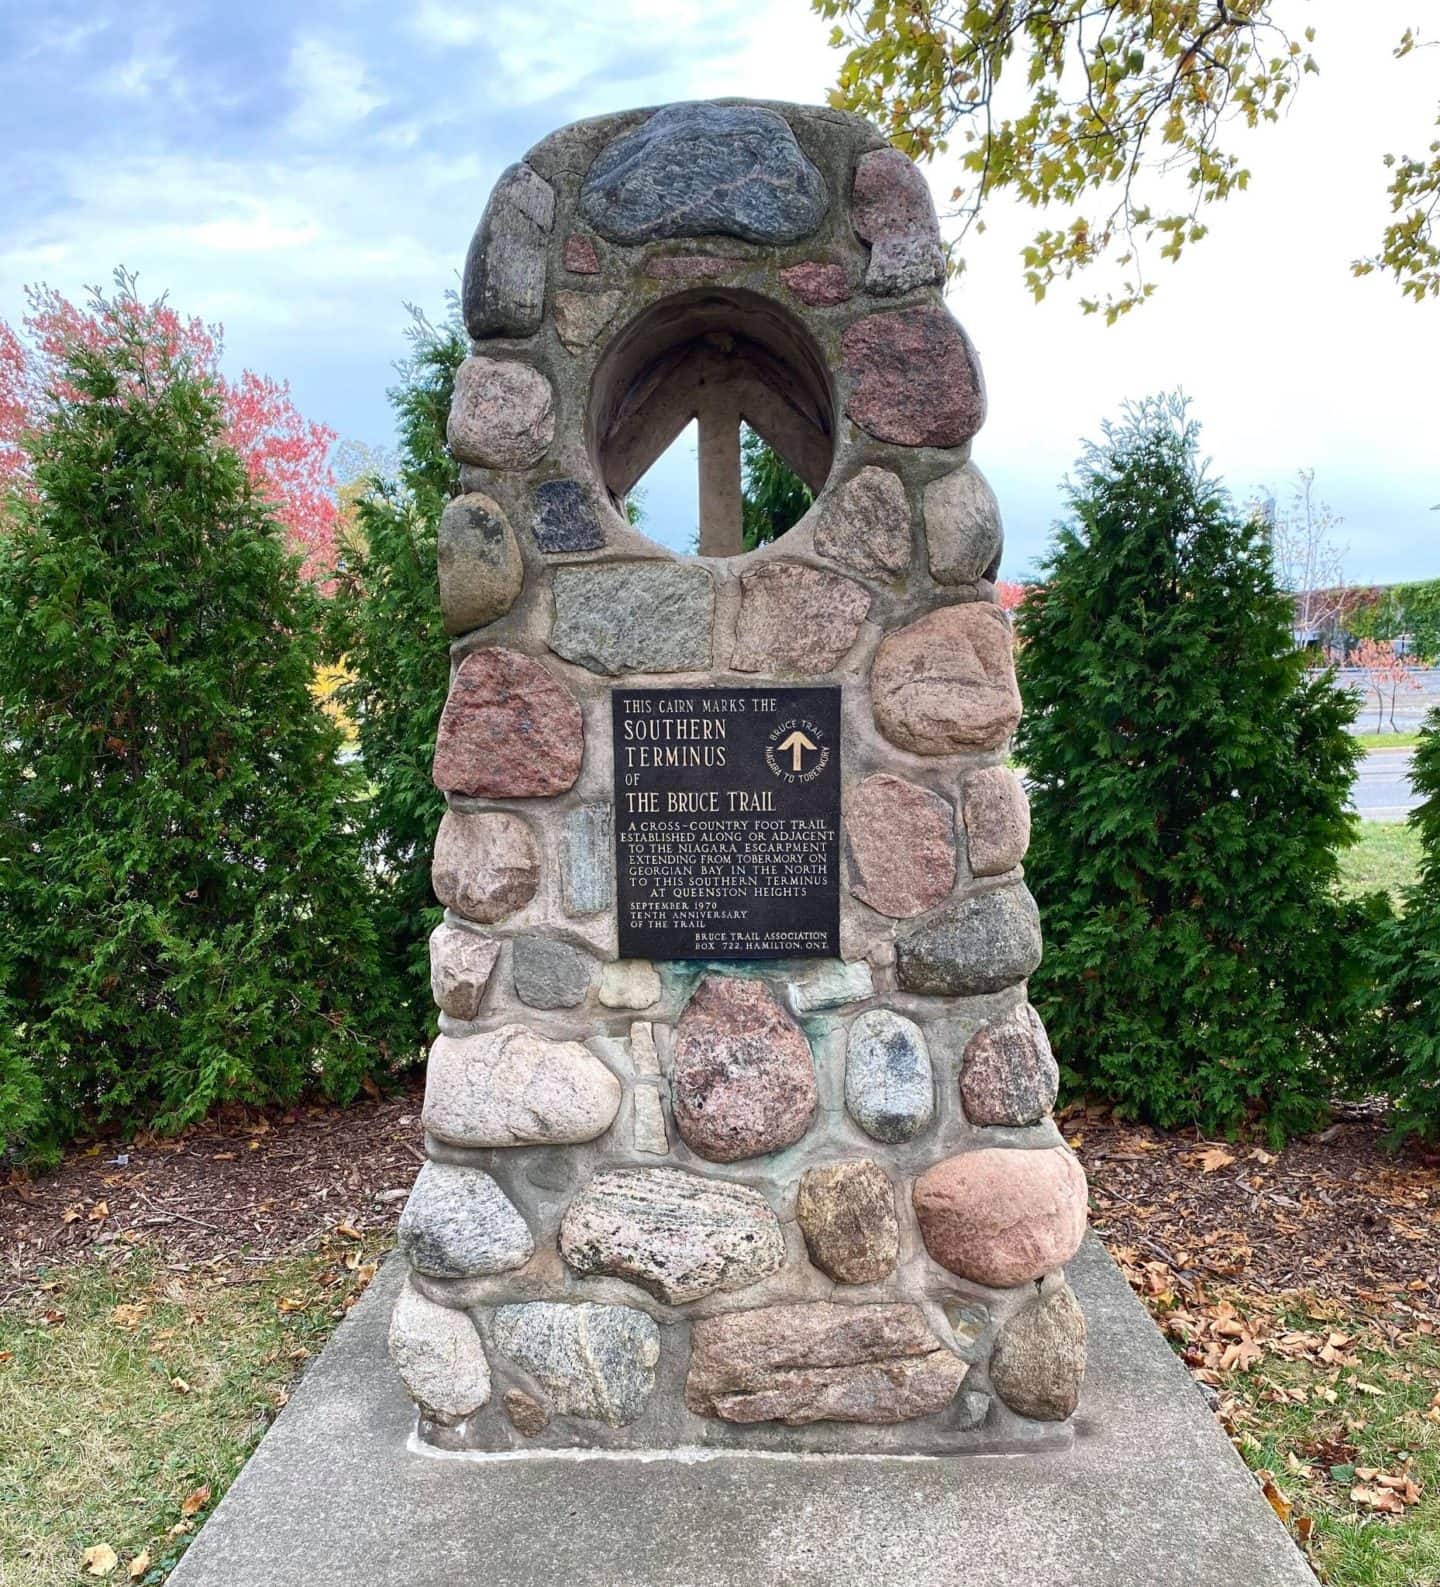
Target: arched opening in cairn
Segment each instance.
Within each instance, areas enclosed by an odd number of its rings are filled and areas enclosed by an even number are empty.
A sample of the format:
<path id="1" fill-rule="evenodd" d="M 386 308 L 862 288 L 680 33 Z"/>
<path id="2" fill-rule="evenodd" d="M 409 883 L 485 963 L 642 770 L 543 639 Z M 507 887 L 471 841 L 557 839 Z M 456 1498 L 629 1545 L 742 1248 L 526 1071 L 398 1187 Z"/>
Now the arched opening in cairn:
<path id="1" fill-rule="evenodd" d="M 734 556 L 743 550 L 741 427 L 748 424 L 816 495 L 826 483 L 834 455 L 834 399 L 824 358 L 799 320 L 773 302 L 747 290 L 700 290 L 667 298 L 642 312 L 611 341 L 595 370 L 589 393 L 587 437 L 593 467 L 617 509 L 623 513 L 626 497 L 692 422 L 697 426 L 699 551 L 702 556 Z"/>

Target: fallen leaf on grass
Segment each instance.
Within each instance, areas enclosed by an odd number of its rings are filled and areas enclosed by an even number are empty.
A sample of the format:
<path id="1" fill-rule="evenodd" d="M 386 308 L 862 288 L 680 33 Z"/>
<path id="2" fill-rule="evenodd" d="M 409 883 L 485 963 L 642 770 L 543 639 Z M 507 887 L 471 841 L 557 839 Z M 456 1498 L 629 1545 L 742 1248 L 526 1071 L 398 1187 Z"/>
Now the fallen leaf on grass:
<path id="1" fill-rule="evenodd" d="M 1195 1159 L 1204 1173 L 1208 1174 L 1235 1162 L 1234 1156 L 1223 1148 L 1215 1146 L 1197 1154 Z"/>
<path id="2" fill-rule="evenodd" d="M 182 1515 L 187 1517 L 192 1516 L 199 1512 L 210 1500 L 212 1489 L 210 1485 L 206 1484 L 195 1489 L 184 1498 L 181 1507 Z"/>
<path id="3" fill-rule="evenodd" d="M 335 1232 L 342 1236 L 355 1241 L 361 1241 L 364 1235 L 347 1220 L 336 1225 Z"/>
<path id="4" fill-rule="evenodd" d="M 128 1567 L 128 1574 L 132 1580 L 139 1580 L 149 1571 L 151 1563 L 151 1557 L 148 1548 L 133 1558 Z"/>
<path id="5" fill-rule="evenodd" d="M 173 1391 L 182 1395 L 187 1395 L 192 1392 L 191 1387 L 186 1380 L 178 1376 L 171 1378 L 170 1385 Z"/>
<path id="6" fill-rule="evenodd" d="M 94 1577 L 104 1577 L 110 1575 L 118 1565 L 118 1557 L 113 1548 L 106 1544 L 88 1546 L 82 1553 L 82 1567 L 85 1573 Z"/>
<path id="7" fill-rule="evenodd" d="M 1292 1509 L 1291 1503 L 1286 1500 L 1274 1483 L 1272 1474 L 1260 1470 L 1256 1475 L 1261 1482 L 1262 1492 L 1281 1522 L 1288 1523 Z"/>
<path id="8" fill-rule="evenodd" d="M 1295 1517 L 1295 1534 L 1302 1543 L 1309 1543 L 1314 1527 L 1314 1518 L 1307 1515 Z"/>
<path id="9" fill-rule="evenodd" d="M 111 1314 L 112 1321 L 121 1328 L 132 1328 L 138 1326 L 146 1315 L 147 1307 L 142 1304 L 121 1303 L 114 1308 Z"/>

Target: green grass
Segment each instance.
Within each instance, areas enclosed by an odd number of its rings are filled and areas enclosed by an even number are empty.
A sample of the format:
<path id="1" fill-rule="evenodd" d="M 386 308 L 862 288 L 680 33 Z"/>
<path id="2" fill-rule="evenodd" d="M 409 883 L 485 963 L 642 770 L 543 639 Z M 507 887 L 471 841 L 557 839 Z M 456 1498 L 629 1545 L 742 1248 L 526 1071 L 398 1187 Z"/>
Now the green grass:
<path id="1" fill-rule="evenodd" d="M 309 1255 L 218 1277 L 198 1270 L 179 1276 L 159 1271 L 139 1252 L 118 1275 L 92 1262 L 60 1270 L 41 1297 L 0 1311 L 0 1582 L 5 1587 L 49 1587 L 80 1582 L 86 1548 L 108 1546 L 120 1561 L 108 1578 L 114 1583 L 160 1584 L 263 1433 L 310 1355 L 322 1345 L 360 1283 L 335 1257 Z"/>
<path id="2" fill-rule="evenodd" d="M 1362 821 L 1359 841 L 1340 855 L 1341 886 L 1345 894 L 1353 896 L 1376 890 L 1386 890 L 1398 907 L 1402 889 L 1416 879 L 1420 857 L 1419 835 L 1407 823 Z"/>
<path id="3" fill-rule="evenodd" d="M 1307 1517 L 1311 1526 L 1307 1552 L 1327 1587 L 1440 1587 L 1440 1339 L 1411 1333 L 1394 1340 L 1364 1320 L 1296 1314 L 1287 1319 L 1291 1327 L 1333 1337 L 1332 1329 L 1353 1339 L 1329 1365 L 1313 1359 L 1285 1359 L 1269 1354 L 1248 1372 L 1226 1374 L 1224 1387 L 1237 1444 L 1251 1469 L 1270 1473 L 1281 1502 L 1291 1507 L 1290 1526 L 1303 1536 Z M 1383 1492 L 1362 1474 L 1367 1469 L 1413 1480 L 1420 1490 L 1419 1501 L 1395 1515 L 1376 1512 L 1365 1500 L 1351 1498 L 1357 1486 Z"/>
<path id="4" fill-rule="evenodd" d="M 1368 732 L 1358 733 L 1353 736 L 1364 749 L 1397 749 L 1414 748 L 1419 744 L 1420 732 L 1390 732 Z"/>

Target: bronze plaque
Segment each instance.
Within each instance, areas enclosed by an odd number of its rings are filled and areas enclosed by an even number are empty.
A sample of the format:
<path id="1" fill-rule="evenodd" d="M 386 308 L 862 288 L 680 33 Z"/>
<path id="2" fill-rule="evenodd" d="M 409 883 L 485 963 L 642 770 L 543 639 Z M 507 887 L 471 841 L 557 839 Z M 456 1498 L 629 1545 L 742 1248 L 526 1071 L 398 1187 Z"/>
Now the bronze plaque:
<path id="1" fill-rule="evenodd" d="M 828 687 L 619 689 L 612 692 L 619 953 L 622 958 L 740 960 L 839 955 L 840 688 Z"/>

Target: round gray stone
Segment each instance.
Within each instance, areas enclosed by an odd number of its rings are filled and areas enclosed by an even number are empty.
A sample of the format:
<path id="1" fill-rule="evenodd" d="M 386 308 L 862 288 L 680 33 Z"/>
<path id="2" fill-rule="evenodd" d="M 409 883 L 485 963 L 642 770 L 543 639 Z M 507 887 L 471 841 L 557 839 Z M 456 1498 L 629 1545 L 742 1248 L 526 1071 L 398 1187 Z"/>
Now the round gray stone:
<path id="1" fill-rule="evenodd" d="M 998 502 L 991 487 L 977 468 L 968 465 L 929 483 L 924 492 L 924 517 L 930 569 L 936 581 L 943 584 L 971 583 L 982 578 L 1001 553 L 1002 527 Z"/>
<path id="2" fill-rule="evenodd" d="M 512 974 L 516 994 L 522 1003 L 537 1009 L 554 1009 L 575 1007 L 585 1000 L 592 982 L 595 962 L 591 957 L 567 943 L 533 936 L 524 936 L 514 940 L 512 954 Z"/>
<path id="3" fill-rule="evenodd" d="M 1078 1406 L 1086 1365 L 1086 1322 L 1078 1301 L 1067 1284 L 1047 1282 L 1047 1292 L 1007 1322 L 999 1332 L 989 1368 L 990 1383 L 1007 1406 L 1018 1414 L 1044 1421 L 1065 1421 Z"/>
<path id="4" fill-rule="evenodd" d="M 867 466 L 822 502 L 814 540 L 816 551 L 865 575 L 886 581 L 907 569 L 911 553 L 911 514 L 903 484 L 896 473 L 876 466 Z"/>
<path id="5" fill-rule="evenodd" d="M 390 1358 L 410 1394 L 426 1417 L 443 1424 L 453 1424 L 488 1403 L 491 1392 L 491 1378 L 482 1343 L 467 1313 L 439 1305 L 419 1293 L 407 1279 L 392 1312 L 388 1340 Z"/>
<path id="6" fill-rule="evenodd" d="M 635 1308 L 587 1303 L 570 1304 L 539 1301 L 502 1306 L 494 1313 L 491 1326 L 495 1347 L 533 1376 L 545 1390 L 559 1414 L 603 1421 L 614 1427 L 626 1425 L 640 1415 L 654 1386 L 654 1369 L 660 1354 L 659 1328 L 651 1318 Z"/>
<path id="7" fill-rule="evenodd" d="M 448 502 L 439 524 L 437 560 L 441 608 L 447 634 L 460 634 L 491 623 L 510 610 L 523 588 L 524 570 L 514 532 L 499 505 L 483 493 L 469 492 Z"/>
<path id="8" fill-rule="evenodd" d="M 560 1228 L 560 1251 L 569 1265 L 581 1274 L 605 1274 L 630 1280 L 669 1304 L 679 1305 L 718 1291 L 739 1290 L 777 1271 L 784 1261 L 785 1243 L 778 1219 L 760 1194 L 749 1188 L 670 1168 L 608 1170 L 596 1174 L 569 1205 Z"/>
<path id="9" fill-rule="evenodd" d="M 479 1169 L 427 1162 L 421 1169 L 398 1223 L 398 1245 L 413 1269 L 435 1278 L 469 1278 L 507 1271 L 524 1265 L 534 1255 L 534 1243 L 526 1223 L 492 1177 Z"/>
<path id="10" fill-rule="evenodd" d="M 1018 883 L 969 897 L 933 916 L 897 943 L 897 978 L 902 990 L 940 996 L 966 996 L 1000 991 L 1025 979 L 1041 963 L 1042 945 L 1038 910 L 1027 888 Z"/>
<path id="11" fill-rule="evenodd" d="M 579 213 L 603 238 L 629 245 L 676 237 L 727 235 L 762 245 L 798 242 L 819 227 L 829 205 L 825 179 L 800 148 L 787 122 L 777 113 L 753 105 L 691 104 L 669 105 L 604 148 L 590 167 L 581 191 Z"/>
<path id="12" fill-rule="evenodd" d="M 554 581 L 555 617 L 549 646 L 561 657 L 591 670 L 613 676 L 629 672 L 676 672 L 705 670 L 711 666 L 714 586 L 704 568 L 663 561 L 647 561 L 609 566 L 557 569 Z"/>
<path id="13" fill-rule="evenodd" d="M 911 1140 L 929 1124 L 935 1108 L 933 1069 L 924 1034 L 916 1023 L 888 1009 L 871 1009 L 858 1016 L 849 1028 L 845 1080 L 846 1107 L 851 1116 L 870 1137 L 892 1145 Z"/>

